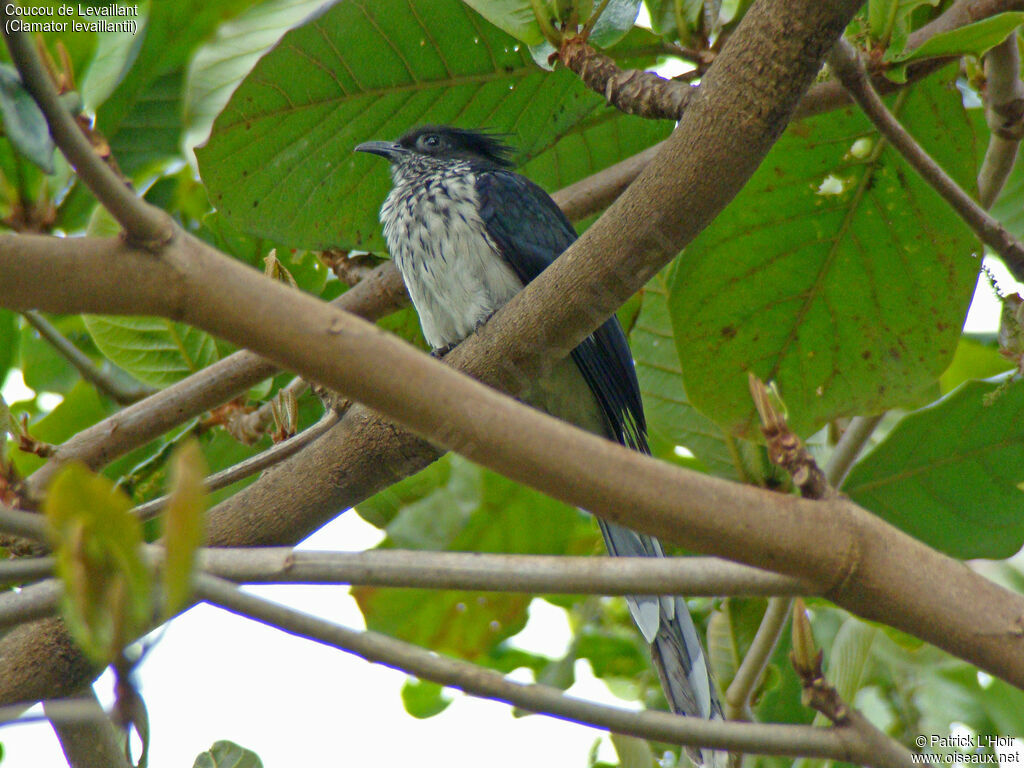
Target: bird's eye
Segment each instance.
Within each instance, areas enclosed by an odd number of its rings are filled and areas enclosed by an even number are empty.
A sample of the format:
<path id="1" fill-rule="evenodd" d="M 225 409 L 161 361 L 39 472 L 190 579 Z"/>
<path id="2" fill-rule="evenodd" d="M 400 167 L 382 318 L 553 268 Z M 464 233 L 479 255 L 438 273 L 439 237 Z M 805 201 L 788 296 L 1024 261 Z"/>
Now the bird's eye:
<path id="1" fill-rule="evenodd" d="M 423 147 L 428 148 L 437 148 L 440 144 L 440 137 L 436 134 L 427 134 L 421 138 L 420 142 Z"/>

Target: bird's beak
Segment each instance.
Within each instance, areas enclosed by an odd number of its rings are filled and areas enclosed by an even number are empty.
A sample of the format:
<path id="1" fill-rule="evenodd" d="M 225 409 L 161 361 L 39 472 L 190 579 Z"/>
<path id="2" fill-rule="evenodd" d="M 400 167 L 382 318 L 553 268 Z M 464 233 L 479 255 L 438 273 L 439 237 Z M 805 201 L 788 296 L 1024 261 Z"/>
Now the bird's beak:
<path id="1" fill-rule="evenodd" d="M 356 146 L 354 151 L 359 152 L 364 152 L 379 155 L 391 161 L 395 161 L 399 156 L 407 152 L 403 146 L 395 142 L 377 141 L 369 141 Z"/>

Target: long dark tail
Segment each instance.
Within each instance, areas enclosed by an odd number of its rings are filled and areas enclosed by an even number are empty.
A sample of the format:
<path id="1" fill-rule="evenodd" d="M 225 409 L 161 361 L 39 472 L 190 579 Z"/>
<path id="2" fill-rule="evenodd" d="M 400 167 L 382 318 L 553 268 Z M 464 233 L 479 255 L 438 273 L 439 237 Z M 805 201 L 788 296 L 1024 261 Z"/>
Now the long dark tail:
<path id="1" fill-rule="evenodd" d="M 627 596 L 627 601 L 634 620 L 651 648 L 651 654 L 667 698 L 675 713 L 707 719 L 721 719 L 723 715 L 702 643 L 683 598 L 671 596 Z M 609 552 L 616 556 L 636 556 L 663 557 L 664 553 L 657 539 L 599 519 L 599 523 Z M 725 753 L 703 749 L 688 751 L 694 760 L 709 766 L 725 766 Z"/>

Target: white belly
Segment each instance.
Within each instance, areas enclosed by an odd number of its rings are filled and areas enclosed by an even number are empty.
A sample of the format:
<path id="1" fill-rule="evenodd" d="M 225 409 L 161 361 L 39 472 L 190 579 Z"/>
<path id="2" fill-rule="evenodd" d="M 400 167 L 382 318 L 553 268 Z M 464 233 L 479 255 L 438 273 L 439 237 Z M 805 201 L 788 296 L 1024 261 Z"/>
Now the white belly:
<path id="1" fill-rule="evenodd" d="M 390 253 L 402 275 L 420 320 L 426 341 L 436 349 L 456 344 L 469 335 L 522 288 L 522 283 L 498 252 L 486 234 L 483 223 L 477 214 L 475 194 L 471 179 L 465 184 L 448 185 L 446 196 L 434 196 L 429 188 L 415 195 L 399 195 L 396 187 L 382 208 L 381 217 Z"/>

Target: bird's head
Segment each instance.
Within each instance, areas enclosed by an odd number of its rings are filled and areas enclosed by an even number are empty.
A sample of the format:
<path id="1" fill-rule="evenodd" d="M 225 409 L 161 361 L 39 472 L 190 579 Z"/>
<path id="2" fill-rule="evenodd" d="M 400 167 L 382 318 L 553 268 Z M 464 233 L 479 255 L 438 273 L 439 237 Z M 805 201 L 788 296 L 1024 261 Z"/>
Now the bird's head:
<path id="1" fill-rule="evenodd" d="M 446 166 L 467 162 L 492 168 L 510 168 L 512 150 L 494 135 L 485 132 L 447 126 L 425 125 L 410 130 L 395 142 L 373 141 L 356 146 L 355 151 L 379 155 L 389 160 L 396 171 L 406 168 L 438 169 Z"/>

